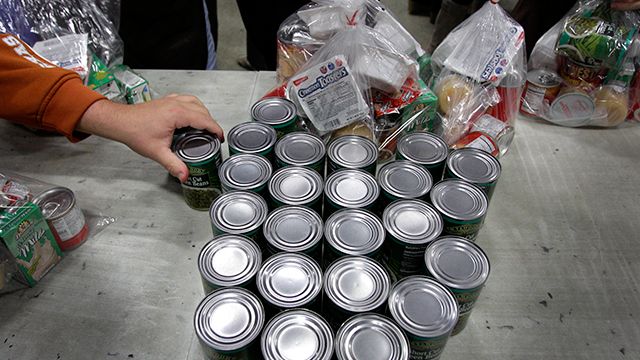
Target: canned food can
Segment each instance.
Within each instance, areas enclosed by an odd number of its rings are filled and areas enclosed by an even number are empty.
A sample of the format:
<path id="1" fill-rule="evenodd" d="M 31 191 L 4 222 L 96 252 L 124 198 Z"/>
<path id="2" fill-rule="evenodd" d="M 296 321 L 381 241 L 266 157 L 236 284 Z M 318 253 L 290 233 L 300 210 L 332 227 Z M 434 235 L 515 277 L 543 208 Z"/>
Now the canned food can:
<path id="1" fill-rule="evenodd" d="M 458 319 L 458 305 L 452 293 L 444 286 L 434 280 L 422 275 L 414 275 L 403 279 L 396 283 L 391 291 L 388 301 L 388 308 L 391 316 L 396 322 L 408 335 L 411 351 L 410 359 L 417 359 L 432 360 L 439 359 L 445 347 L 447 341 Z"/>
<path id="2" fill-rule="evenodd" d="M 482 189 L 487 194 L 487 201 L 491 200 L 501 173 L 501 165 L 499 160 L 484 151 L 471 148 L 465 148 L 452 151 L 447 159 L 445 178 L 449 178 L 460 179 L 476 185 Z"/>
<path id="3" fill-rule="evenodd" d="M 46 220 L 53 235 L 61 250 L 66 251 L 75 248 L 83 243 L 88 237 L 89 229 L 84 216 L 81 210 L 77 205 L 75 195 L 70 189 L 63 187 L 54 187 L 43 192 L 34 198 L 33 202 L 41 209 L 43 216 Z"/>
<path id="4" fill-rule="evenodd" d="M 459 313 L 458 320 L 451 334 L 456 335 L 465 328 L 474 306 L 489 275 L 490 267 L 488 257 L 480 247 L 464 238 L 455 236 L 446 236 L 438 239 L 430 244 L 425 253 L 424 260 L 428 275 L 434 278 L 452 292 L 458 304 Z"/>
<path id="5" fill-rule="evenodd" d="M 268 187 L 271 201 L 270 206 L 272 210 L 280 206 L 287 205 L 306 206 L 311 208 L 320 214 L 322 211 L 322 205 L 323 181 L 321 175 L 317 172 L 309 168 L 292 166 L 277 170 L 269 181 Z"/>
<path id="6" fill-rule="evenodd" d="M 218 170 L 221 163 L 220 143 L 217 136 L 200 131 L 187 133 L 178 139 L 175 145 L 174 150 L 175 154 L 187 165 L 189 172 L 186 182 L 182 184 L 183 195 L 187 204 L 194 209 L 199 210 L 208 210 L 211 204 L 220 194 L 220 182 Z"/>
<path id="7" fill-rule="evenodd" d="M 440 137 L 432 133 L 419 131 L 404 135 L 398 141 L 396 155 L 396 160 L 407 160 L 425 167 L 431 173 L 433 181 L 438 182 L 442 177 L 443 171 L 449 148 L 446 142 Z"/>
<path id="8" fill-rule="evenodd" d="M 336 330 L 341 326 L 343 322 L 352 316 L 360 313 L 373 312 L 382 313 L 389 293 L 391 281 L 385 269 L 377 262 L 367 257 L 353 257 L 349 256 L 338 259 L 328 267 L 324 275 L 324 282 L 323 287 L 324 291 L 323 312 L 332 328 Z"/>
<path id="9" fill-rule="evenodd" d="M 377 314 L 370 313 L 357 315 L 347 320 L 339 329 L 336 335 L 335 348 L 336 360 L 409 360 L 410 352 L 410 348 L 409 341 L 403 330 L 390 319 L 384 316 Z"/>
<path id="10" fill-rule="evenodd" d="M 324 190 L 325 196 L 324 217 L 326 218 L 331 215 L 334 211 L 345 208 L 354 208 L 371 209 L 375 208 L 379 195 L 380 189 L 375 179 L 371 174 L 361 170 L 343 169 L 337 171 L 330 175 L 326 181 Z"/>
<path id="11" fill-rule="evenodd" d="M 484 151 L 492 155 L 497 157 L 500 152 L 499 146 L 493 138 L 487 134 L 483 132 L 478 131 L 474 131 L 467 134 L 457 141 L 452 147 L 452 149 L 465 149 L 463 148 L 478 149 Z"/>
<path id="12" fill-rule="evenodd" d="M 221 164 L 219 172 L 222 191 L 225 193 L 230 191 L 239 190 L 251 191 L 259 194 L 263 197 L 267 195 L 267 184 L 272 174 L 272 167 L 270 162 L 265 158 L 261 156 L 250 154 L 238 154 L 230 157 Z"/>
<path id="13" fill-rule="evenodd" d="M 246 122 L 234 126 L 229 132 L 227 136 L 229 155 L 233 155 L 243 153 L 263 156 L 273 162 L 273 153 L 277 138 L 276 132 L 271 126 L 257 122 Z"/>
<path id="14" fill-rule="evenodd" d="M 265 322 L 264 308 L 257 297 L 246 289 L 233 287 L 219 290 L 209 294 L 197 306 L 194 317 L 194 328 L 205 357 L 211 359 L 247 360 L 254 359 L 255 353 L 259 351 L 258 338 Z"/>
<path id="15" fill-rule="evenodd" d="M 476 239 L 488 209 L 488 198 L 484 191 L 477 186 L 466 181 L 457 179 L 446 179 L 436 184 L 432 189 L 430 195 L 431 202 L 442 216 L 444 225 L 442 233 L 446 235 L 452 235 L 461 236 L 473 241 Z"/>
<path id="16" fill-rule="evenodd" d="M 365 256 L 378 260 L 385 237 L 385 230 L 379 218 L 371 212 L 363 209 L 344 209 L 335 212 L 326 220 L 324 229 L 325 243 L 323 262 L 324 268 L 334 261 L 344 256 Z"/>
<path id="17" fill-rule="evenodd" d="M 387 236 L 384 247 L 383 258 L 386 265 L 396 278 L 401 278 L 420 273 L 423 268 L 423 260 L 424 252 L 429 243 L 441 235 L 443 228 L 443 220 L 439 213 L 429 204 L 420 200 L 398 200 L 391 203 L 384 211 L 382 220 Z"/>
<path id="18" fill-rule="evenodd" d="M 479 132 L 487 134 L 496 143 L 498 150 L 498 155 L 500 156 L 505 155 L 514 137 L 515 132 L 513 127 L 489 114 L 484 114 L 475 121 L 473 123 L 471 127 L 471 132 Z"/>
<path id="19" fill-rule="evenodd" d="M 279 253 L 268 258 L 259 271 L 256 279 L 258 291 L 264 301 L 268 316 L 273 316 L 284 310 L 303 307 L 309 309 L 320 310 L 320 295 L 322 288 L 322 273 L 320 267 L 316 261 L 301 253 Z"/>
<path id="20" fill-rule="evenodd" d="M 327 148 L 327 177 L 335 171 L 339 169 L 358 169 L 363 170 L 375 176 L 378 153 L 378 149 L 373 141 L 364 137 L 356 135 L 348 135 L 337 138 L 330 142 Z"/>
<path id="21" fill-rule="evenodd" d="M 277 143 L 275 147 L 276 163 L 277 168 L 288 166 L 306 166 L 316 171 L 320 174 L 324 174 L 326 149 L 323 141 L 317 136 L 304 132 L 294 132 L 283 136 Z"/>
<path id="22" fill-rule="evenodd" d="M 313 210 L 307 207 L 301 206 L 282 206 L 272 211 L 268 216 L 263 227 L 263 232 L 268 252 L 272 255 L 281 252 L 299 252 L 307 254 L 315 260 L 319 262 L 322 256 L 322 238 L 324 225 L 321 217 Z"/>
<path id="23" fill-rule="evenodd" d="M 402 199 L 418 199 L 422 200 L 426 198 L 433 184 L 431 174 L 423 167 L 406 160 L 398 160 L 388 163 L 381 167 L 377 175 L 377 179 L 381 189 L 381 195 L 379 204 L 380 212 L 390 203 L 395 200 Z"/>
<path id="24" fill-rule="evenodd" d="M 519 73 L 514 71 L 515 72 L 508 73 L 500 82 L 496 89 L 497 94 L 499 95 L 499 102 L 487 109 L 487 113 L 507 124 L 514 124 L 518 113 L 519 106 L 519 102 L 521 98 L 521 93 L 524 82 L 524 76 Z"/>
<path id="25" fill-rule="evenodd" d="M 251 290 L 255 290 L 255 277 L 261 265 L 262 259 L 262 254 L 258 246 L 251 240 L 243 236 L 227 234 L 220 236 L 214 238 L 205 245 L 200 252 L 198 258 L 198 266 L 205 294 L 205 295 L 221 288 L 237 286 Z"/>
<path id="26" fill-rule="evenodd" d="M 565 57 L 560 57 L 560 63 L 559 74 L 563 79 L 565 84 L 571 87 L 579 88 L 585 92 L 589 92 L 597 88 L 603 84 L 607 74 L 607 69 L 597 65 L 591 65 Z"/>
<path id="27" fill-rule="evenodd" d="M 268 97 L 255 102 L 251 109 L 251 116 L 253 120 L 270 126 L 276 130 L 277 138 L 281 138 L 285 134 L 296 131 L 298 128 L 297 123 L 298 119 L 296 105 L 288 99 L 277 97 Z"/>
<path id="28" fill-rule="evenodd" d="M 596 111 L 596 106 L 593 98 L 586 93 L 579 89 L 566 87 L 567 91 L 559 95 L 551 104 L 549 120 L 555 123 L 565 126 L 574 127 L 588 125 Z"/>
<path id="29" fill-rule="evenodd" d="M 257 194 L 245 191 L 232 191 L 222 195 L 212 204 L 209 212 L 214 236 L 225 234 L 243 235 L 255 241 L 260 244 L 259 238 L 261 233 L 261 228 L 268 214 L 268 208 L 264 199 Z"/>
<path id="30" fill-rule="evenodd" d="M 531 116 L 541 116 L 543 112 L 543 106 L 546 102 L 547 106 L 552 103 L 560 90 L 562 82 L 558 74 L 550 70 L 544 69 L 538 69 L 527 72 L 527 81 L 522 96 L 520 111 Z"/>
<path id="31" fill-rule="evenodd" d="M 262 355 L 265 360 L 298 360 L 302 359 L 315 360 L 332 360 L 334 345 L 334 338 L 332 330 L 324 319 L 317 313 L 304 309 L 287 310 L 276 316 L 267 323 L 261 337 L 261 345 Z"/>

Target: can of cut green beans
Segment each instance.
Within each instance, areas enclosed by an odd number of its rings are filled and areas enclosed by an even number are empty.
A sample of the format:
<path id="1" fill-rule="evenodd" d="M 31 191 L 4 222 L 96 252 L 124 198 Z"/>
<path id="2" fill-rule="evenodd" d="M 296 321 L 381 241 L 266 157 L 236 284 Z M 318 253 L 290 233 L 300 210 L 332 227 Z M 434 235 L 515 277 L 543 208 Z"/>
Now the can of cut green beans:
<path id="1" fill-rule="evenodd" d="M 410 359 L 433 360 L 439 359 L 445 347 L 447 341 L 458 319 L 458 305 L 452 293 L 444 286 L 433 279 L 420 275 L 414 275 L 401 280 L 394 285 L 388 299 L 388 309 L 391 316 L 395 321 L 408 335 L 411 351 Z"/>
<path id="2" fill-rule="evenodd" d="M 275 144 L 276 166 L 278 168 L 289 166 L 303 166 L 308 167 L 316 171 L 320 174 L 324 174 L 326 149 L 323 141 L 317 136 L 304 132 L 294 132 L 284 136 Z"/>
<path id="3" fill-rule="evenodd" d="M 377 147 L 373 141 L 364 137 L 356 135 L 348 135 L 339 137 L 331 141 L 327 148 L 327 177 L 335 171 L 339 169 L 358 169 L 363 170 L 375 176 L 378 155 L 378 151 Z"/>
<path id="4" fill-rule="evenodd" d="M 377 179 L 381 189 L 381 195 L 379 203 L 379 212 L 381 213 L 388 204 L 395 200 L 402 199 L 414 199 L 425 200 L 433 184 L 431 174 L 423 167 L 409 161 L 399 160 L 395 160 L 384 165 L 378 170 Z"/>
<path id="5" fill-rule="evenodd" d="M 256 193 L 245 191 L 231 191 L 220 196 L 212 204 L 209 213 L 214 236 L 225 234 L 230 234 L 243 235 L 261 244 L 261 228 L 268 214 L 268 206 L 264 199 Z"/>
<path id="6" fill-rule="evenodd" d="M 221 163 L 220 143 L 217 137 L 211 134 L 200 131 L 186 133 L 179 138 L 174 146 L 174 153 L 187 165 L 189 173 L 187 180 L 182 185 L 183 195 L 187 204 L 194 209 L 199 210 L 207 210 L 215 198 L 221 193 L 218 169 Z"/>
<path id="7" fill-rule="evenodd" d="M 271 255 L 281 252 L 298 252 L 307 254 L 316 261 L 320 262 L 322 255 L 322 249 L 323 221 L 319 214 L 310 208 L 302 206 L 282 206 L 272 211 L 268 216 L 263 227 L 263 232 L 268 252 Z"/>
<path id="8" fill-rule="evenodd" d="M 489 275 L 490 267 L 488 257 L 480 247 L 464 238 L 455 236 L 446 236 L 433 241 L 426 250 L 424 257 L 424 261 L 427 274 L 451 290 L 457 301 L 459 309 L 458 321 L 451 335 L 455 335 L 464 329 L 471 314 L 473 308 Z"/>
<path id="9" fill-rule="evenodd" d="M 421 273 L 423 266 L 424 252 L 430 242 L 436 239 L 441 234 L 443 227 L 443 220 L 439 213 L 429 204 L 420 200 L 398 200 L 391 203 L 384 211 L 382 221 L 387 234 L 383 254 L 384 263 L 395 276 L 395 278 L 400 278 Z"/>
<path id="10" fill-rule="evenodd" d="M 298 119 L 296 105 L 288 99 L 276 97 L 268 97 L 255 102 L 251 109 L 251 116 L 253 120 L 273 127 L 276 131 L 278 139 L 288 133 L 296 131 L 298 128 Z"/>
<path id="11" fill-rule="evenodd" d="M 255 354 L 259 352 L 259 336 L 262 330 L 265 319 L 264 309 L 257 296 L 242 288 L 232 287 L 212 292 L 203 299 L 196 308 L 194 319 L 195 332 L 206 359 L 245 360 L 255 359 Z"/>
<path id="12" fill-rule="evenodd" d="M 272 167 L 270 162 L 265 158 L 261 156 L 250 154 L 237 154 L 226 159 L 220 167 L 219 172 L 222 191 L 227 192 L 237 190 L 243 190 L 255 192 L 264 197 L 268 194 L 266 185 L 271 177 L 272 173 Z"/>
<path id="13" fill-rule="evenodd" d="M 452 151 L 449 155 L 446 162 L 446 167 L 445 178 L 454 178 L 461 179 L 479 186 L 487 194 L 487 200 L 490 201 L 501 173 L 501 165 L 498 159 L 485 151 L 473 148 L 463 148 Z"/>
<path id="14" fill-rule="evenodd" d="M 264 301 L 267 315 L 271 317 L 284 310 L 302 307 L 316 311 L 320 311 L 320 299 L 322 287 L 322 273 L 320 267 L 316 261 L 301 253 L 279 253 L 268 258 L 258 272 L 256 279 L 258 291 Z"/>
<path id="15" fill-rule="evenodd" d="M 488 202 L 486 194 L 477 186 L 466 181 L 457 179 L 447 179 L 435 184 L 430 193 L 431 202 L 442 216 L 444 223 L 442 234 L 449 235 L 461 236 L 473 241 L 476 239 L 485 217 L 488 209 Z"/>
<path id="16" fill-rule="evenodd" d="M 321 176 L 318 172 L 306 167 L 289 166 L 276 171 L 270 180 L 268 186 L 271 201 L 270 208 L 274 209 L 280 206 L 287 205 L 307 206 L 313 209 L 319 214 L 322 212 L 322 205 L 323 181 Z"/>
<path id="17" fill-rule="evenodd" d="M 402 330 L 390 319 L 384 316 L 373 313 L 355 315 L 346 321 L 339 329 L 336 335 L 335 348 L 335 354 L 336 360 L 409 360 L 410 350 L 409 340 Z"/>
<path id="18" fill-rule="evenodd" d="M 262 255 L 258 246 L 251 240 L 243 236 L 227 234 L 216 237 L 205 245 L 198 256 L 198 266 L 204 289 L 206 295 L 220 288 L 236 286 L 255 291 L 255 277 L 261 265 Z"/>
<path id="19" fill-rule="evenodd" d="M 417 131 L 402 136 L 398 141 L 396 151 L 396 159 L 401 160 L 407 160 L 423 166 L 431 173 L 434 182 L 441 181 L 449 148 L 445 141 L 440 137 L 430 132 Z"/>
<path id="20" fill-rule="evenodd" d="M 337 210 L 345 208 L 350 208 L 375 209 L 379 195 L 380 189 L 374 177 L 369 173 L 361 170 L 347 169 L 341 169 L 331 174 L 327 179 L 325 183 L 325 196 L 324 217 L 328 218 L 331 214 Z"/>
<path id="21" fill-rule="evenodd" d="M 276 132 L 271 126 L 257 122 L 246 122 L 234 126 L 229 132 L 227 136 L 229 155 L 233 155 L 241 153 L 263 156 L 273 162 L 273 151 L 277 138 Z"/>
<path id="22" fill-rule="evenodd" d="M 317 313 L 304 309 L 296 309 L 286 311 L 278 315 L 268 322 L 261 337 L 262 359 L 267 360 L 296 360 L 300 359 L 317 360 L 329 360 L 333 357 L 334 342 L 333 332 L 325 320 Z"/>
<path id="23" fill-rule="evenodd" d="M 347 256 L 337 260 L 328 267 L 324 275 L 324 290 L 323 313 L 334 330 L 338 329 L 344 321 L 353 316 L 360 313 L 373 312 L 382 313 L 390 290 L 391 281 L 385 269 L 376 261 L 367 257 L 355 257 Z"/>
<path id="24" fill-rule="evenodd" d="M 380 259 L 380 251 L 385 240 L 385 231 L 379 218 L 371 212 L 363 209 L 343 209 L 335 212 L 327 218 L 324 229 L 325 243 L 323 261 L 323 267 L 325 268 L 334 261 L 344 256 L 364 256 L 372 258 L 376 260 Z"/>

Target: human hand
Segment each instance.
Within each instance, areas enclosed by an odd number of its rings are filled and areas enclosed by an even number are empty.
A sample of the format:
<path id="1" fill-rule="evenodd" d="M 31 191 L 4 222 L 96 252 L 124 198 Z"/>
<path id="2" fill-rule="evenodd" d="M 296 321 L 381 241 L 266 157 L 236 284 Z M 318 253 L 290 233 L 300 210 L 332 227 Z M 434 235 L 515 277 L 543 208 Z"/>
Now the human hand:
<path id="1" fill-rule="evenodd" d="M 219 140 L 224 142 L 223 131 L 200 100 L 194 96 L 184 95 L 169 95 L 143 104 L 129 105 L 118 104 L 107 100 L 98 101 L 89 107 L 76 127 L 77 131 L 93 134 L 123 143 L 136 152 L 159 163 L 182 182 L 186 181 L 188 174 L 187 166 L 171 151 L 171 146 L 174 130 L 189 126 L 197 129 L 206 130 L 218 136 Z"/>
<path id="2" fill-rule="evenodd" d="M 625 11 L 636 10 L 640 9 L 640 0 L 612 0 L 611 3 L 611 8 L 615 10 Z"/>

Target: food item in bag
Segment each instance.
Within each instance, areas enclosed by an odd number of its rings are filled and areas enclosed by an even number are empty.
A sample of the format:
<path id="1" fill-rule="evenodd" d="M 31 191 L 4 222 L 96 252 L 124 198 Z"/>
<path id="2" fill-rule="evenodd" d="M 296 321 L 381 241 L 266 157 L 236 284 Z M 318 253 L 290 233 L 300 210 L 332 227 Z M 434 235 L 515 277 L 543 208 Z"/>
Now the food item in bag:
<path id="1" fill-rule="evenodd" d="M 566 85 L 574 87 L 580 88 L 587 92 L 591 91 L 599 86 L 603 83 L 607 70 L 598 65 L 591 65 L 584 63 L 575 61 L 566 57 L 560 57 L 561 67 L 560 65 L 559 73 Z"/>
<path id="2" fill-rule="evenodd" d="M 356 121 L 351 124 L 336 130 L 332 134 L 332 140 L 339 137 L 351 135 L 356 135 L 364 137 L 370 140 L 373 140 L 373 133 L 369 126 L 365 122 Z"/>
<path id="3" fill-rule="evenodd" d="M 587 125 L 595 112 L 595 104 L 593 99 L 587 94 L 579 89 L 566 87 L 551 105 L 549 121 L 570 127 Z"/>
<path id="4" fill-rule="evenodd" d="M 616 126 L 623 122 L 626 118 L 629 106 L 628 95 L 626 89 L 622 87 L 613 85 L 607 85 L 599 89 L 594 95 L 596 111 L 598 113 L 605 113 L 606 117 L 603 122 L 593 125 L 608 126 Z"/>
<path id="5" fill-rule="evenodd" d="M 411 64 L 405 60 L 405 58 L 396 53 L 379 48 L 366 45 L 360 45 L 362 50 L 360 56 L 356 57 L 355 61 L 353 64 L 353 70 L 360 76 L 366 78 L 370 86 L 390 94 L 393 94 L 400 90 L 410 73 L 411 69 Z"/>
<path id="6" fill-rule="evenodd" d="M 420 46 L 409 32 L 387 11 L 382 10 L 377 12 L 375 20 L 376 22 L 374 29 L 387 39 L 395 48 L 403 54 L 415 58 L 420 56 L 422 51 Z"/>
<path id="7" fill-rule="evenodd" d="M 114 77 L 124 92 L 125 98 L 128 104 L 135 104 L 147 102 L 151 100 L 151 96 L 148 81 L 125 65 L 117 65 L 112 69 Z"/>
<path id="8" fill-rule="evenodd" d="M 470 81 L 459 75 L 455 74 L 451 74 L 440 80 L 436 86 L 435 90 L 438 100 L 439 111 L 447 115 L 453 108 L 459 104 L 465 104 L 470 101 L 474 90 Z"/>
<path id="9" fill-rule="evenodd" d="M 521 112 L 532 116 L 539 116 L 543 110 L 543 103 L 549 105 L 554 100 L 561 88 L 561 79 L 558 74 L 551 70 L 543 69 L 528 71 L 527 80 L 522 96 L 522 101 L 520 109 Z"/>
<path id="10" fill-rule="evenodd" d="M 83 80 L 87 79 L 90 70 L 89 63 L 90 58 L 88 48 L 88 37 L 86 33 L 84 34 L 72 34 L 56 37 L 35 43 L 33 46 L 33 50 L 46 59 L 58 66 L 78 73 Z"/>

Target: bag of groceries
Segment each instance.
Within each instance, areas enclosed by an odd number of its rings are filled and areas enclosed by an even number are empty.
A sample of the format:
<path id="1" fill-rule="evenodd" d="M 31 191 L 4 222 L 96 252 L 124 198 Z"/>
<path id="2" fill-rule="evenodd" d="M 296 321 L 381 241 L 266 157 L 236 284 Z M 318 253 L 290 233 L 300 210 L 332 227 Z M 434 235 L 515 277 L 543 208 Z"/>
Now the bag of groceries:
<path id="1" fill-rule="evenodd" d="M 479 147 L 495 155 L 505 154 L 513 138 L 515 121 L 518 112 L 520 96 L 526 72 L 526 58 L 523 28 L 509 16 L 501 6 L 492 2 L 488 2 L 452 31 L 435 50 L 431 57 L 431 85 L 438 99 L 438 113 L 440 120 L 438 131 L 451 147 Z"/>
<path id="2" fill-rule="evenodd" d="M 277 71 L 278 81 L 282 82 L 290 77 L 302 67 L 311 57 L 321 47 L 334 35 L 340 31 L 355 26 L 367 26 L 374 29 L 381 35 L 385 37 L 403 54 L 415 59 L 419 58 L 424 52 L 419 44 L 385 7 L 381 2 L 374 0 L 317 0 L 302 7 L 295 13 L 290 16 L 281 24 L 277 35 L 278 43 L 277 48 L 278 54 Z"/>
<path id="3" fill-rule="evenodd" d="M 640 94 L 638 74 L 638 56 L 640 48 L 638 30 L 640 23 L 640 17 L 637 12 L 611 10 L 609 1 L 601 0 L 580 1 L 560 22 L 555 25 L 536 43 L 530 59 L 526 88 L 523 90 L 521 112 L 526 115 L 538 117 L 559 125 L 572 127 L 587 126 L 610 127 L 619 125 L 627 118 L 640 120 Z"/>

